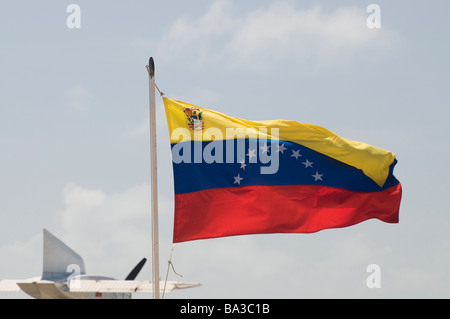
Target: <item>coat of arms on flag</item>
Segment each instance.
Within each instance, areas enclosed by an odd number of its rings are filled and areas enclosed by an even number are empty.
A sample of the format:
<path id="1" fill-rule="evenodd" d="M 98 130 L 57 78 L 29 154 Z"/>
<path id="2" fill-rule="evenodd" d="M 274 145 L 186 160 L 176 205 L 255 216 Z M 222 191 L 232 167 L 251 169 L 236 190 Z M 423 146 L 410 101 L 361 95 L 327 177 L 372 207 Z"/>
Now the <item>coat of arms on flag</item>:
<path id="1" fill-rule="evenodd" d="M 199 109 L 194 107 L 184 108 L 184 112 L 187 118 L 189 128 L 194 131 L 203 131 L 204 127 L 204 125 L 202 115 L 202 111 Z"/>

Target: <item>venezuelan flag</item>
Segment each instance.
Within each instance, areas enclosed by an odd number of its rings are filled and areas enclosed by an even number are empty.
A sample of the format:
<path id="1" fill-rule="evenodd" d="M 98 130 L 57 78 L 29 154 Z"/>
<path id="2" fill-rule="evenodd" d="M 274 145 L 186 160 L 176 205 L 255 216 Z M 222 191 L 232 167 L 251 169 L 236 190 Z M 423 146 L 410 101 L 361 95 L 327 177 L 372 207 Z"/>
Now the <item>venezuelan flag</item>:
<path id="1" fill-rule="evenodd" d="M 393 153 L 367 144 L 342 138 L 322 127 L 285 120 L 259 121 L 249 121 L 228 116 L 224 114 L 172 99 L 164 98 L 164 102 L 171 141 L 175 192 L 174 243 L 202 239 L 249 234 L 284 233 L 310 233 L 330 228 L 348 227 L 374 217 L 388 223 L 397 223 L 402 192 L 401 185 L 392 173 L 397 161 Z"/>

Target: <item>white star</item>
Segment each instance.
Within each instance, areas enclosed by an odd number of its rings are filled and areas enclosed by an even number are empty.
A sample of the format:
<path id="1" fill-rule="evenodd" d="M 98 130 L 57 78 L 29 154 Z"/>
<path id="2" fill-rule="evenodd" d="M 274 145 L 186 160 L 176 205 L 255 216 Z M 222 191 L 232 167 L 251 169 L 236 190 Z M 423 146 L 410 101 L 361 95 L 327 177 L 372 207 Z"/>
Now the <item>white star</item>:
<path id="1" fill-rule="evenodd" d="M 301 164 L 304 164 L 305 166 L 305 168 L 310 167 L 312 168 L 313 166 L 311 165 L 315 162 L 309 162 L 307 158 L 306 161 Z"/>
<path id="2" fill-rule="evenodd" d="M 245 159 L 242 159 L 240 162 L 241 166 L 239 167 L 245 171 L 245 166 L 246 168 L 247 164 L 245 164 Z"/>
<path id="3" fill-rule="evenodd" d="M 297 161 L 299 159 L 297 158 L 303 156 L 300 154 L 299 153 L 300 150 L 295 151 L 293 150 L 292 149 L 293 155 L 292 153 L 291 157 L 295 157 Z"/>
<path id="4" fill-rule="evenodd" d="M 249 160 L 253 159 L 252 158 L 252 157 L 256 157 L 256 153 L 255 155 L 256 149 L 251 150 L 250 148 L 247 155 L 248 157 L 249 155 Z"/>
<path id="5" fill-rule="evenodd" d="M 317 170 L 315 175 L 310 175 L 315 178 L 315 181 L 319 181 L 317 180 L 323 181 L 322 178 L 322 176 L 325 174 L 319 174 Z"/>
<path id="6" fill-rule="evenodd" d="M 284 154 L 284 150 L 288 149 L 285 147 L 284 148 L 284 143 L 280 146 L 281 145 L 277 145 L 278 147 L 277 152 L 282 152 L 280 153 Z"/>
<path id="7" fill-rule="evenodd" d="M 240 177 L 240 174 L 239 174 L 235 177 L 233 176 L 235 180 L 234 183 L 235 184 L 241 185 L 240 184 L 241 180 L 242 180 L 244 179 Z"/>
<path id="8" fill-rule="evenodd" d="M 264 154 L 269 151 L 270 148 L 271 147 L 266 144 L 268 143 L 264 143 L 264 145 L 260 147 L 263 153 L 261 154 Z"/>

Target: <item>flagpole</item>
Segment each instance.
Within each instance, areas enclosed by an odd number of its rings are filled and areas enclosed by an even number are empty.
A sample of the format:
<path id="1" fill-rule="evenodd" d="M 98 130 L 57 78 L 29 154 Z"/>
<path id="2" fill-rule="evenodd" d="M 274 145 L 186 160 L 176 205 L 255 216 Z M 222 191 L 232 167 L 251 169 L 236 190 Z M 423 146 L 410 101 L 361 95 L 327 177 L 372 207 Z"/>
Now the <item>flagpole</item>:
<path id="1" fill-rule="evenodd" d="M 157 154 L 156 131 L 156 114 L 155 91 L 155 70 L 154 61 L 151 56 L 147 68 L 149 76 L 149 106 L 150 128 L 150 152 L 151 174 L 151 208 L 152 230 L 152 272 L 153 294 L 153 299 L 160 299 L 160 291 L 159 287 L 160 283 L 159 278 L 159 247 L 158 224 L 158 202 L 157 179 Z"/>

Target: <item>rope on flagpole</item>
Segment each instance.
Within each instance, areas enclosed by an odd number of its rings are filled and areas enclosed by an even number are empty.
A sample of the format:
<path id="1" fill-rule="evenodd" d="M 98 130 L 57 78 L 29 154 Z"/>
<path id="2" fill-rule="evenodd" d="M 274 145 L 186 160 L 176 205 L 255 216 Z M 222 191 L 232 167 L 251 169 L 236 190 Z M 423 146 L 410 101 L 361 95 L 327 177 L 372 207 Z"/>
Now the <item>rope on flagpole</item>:
<path id="1" fill-rule="evenodd" d="M 158 91 L 160 93 L 161 99 L 165 94 L 162 92 L 161 92 L 159 88 L 155 82 L 155 86 Z"/>
<path id="2" fill-rule="evenodd" d="M 163 97 L 165 95 L 159 88 L 156 83 L 156 81 L 154 84 L 161 97 Z M 150 66 L 148 65 L 146 65 L 147 70 L 150 75 Z"/>
<path id="3" fill-rule="evenodd" d="M 166 274 L 166 278 L 165 279 L 163 292 L 162 299 L 164 299 L 165 292 L 166 288 L 167 281 L 168 279 L 168 275 L 170 268 L 171 265 L 173 272 L 177 275 L 181 277 L 183 277 L 184 276 L 176 272 L 174 266 L 172 262 L 172 256 L 175 245 L 176 244 L 173 244 L 171 250 L 170 257 L 168 261 L 168 265 Z"/>

